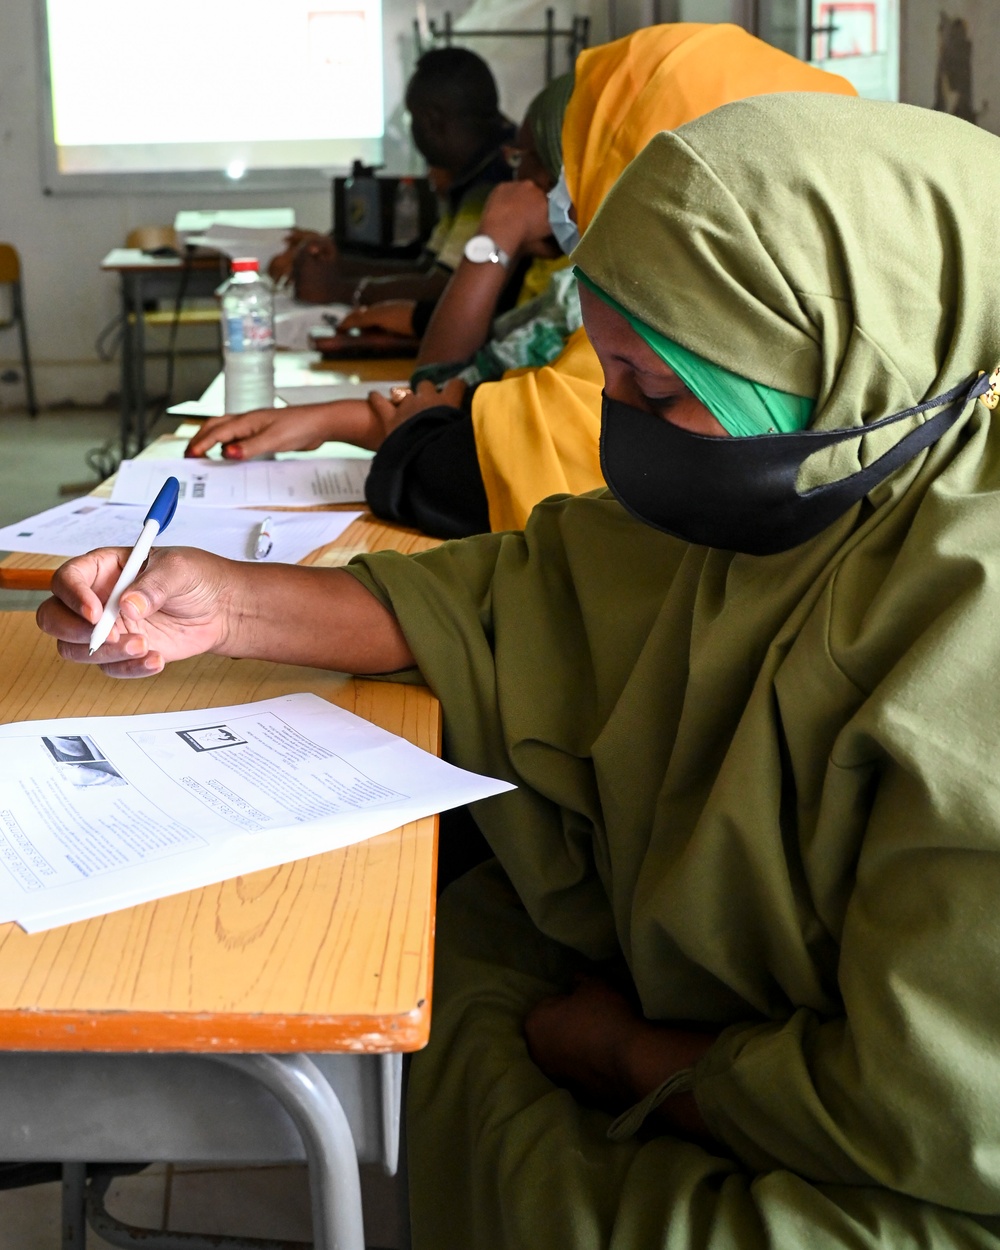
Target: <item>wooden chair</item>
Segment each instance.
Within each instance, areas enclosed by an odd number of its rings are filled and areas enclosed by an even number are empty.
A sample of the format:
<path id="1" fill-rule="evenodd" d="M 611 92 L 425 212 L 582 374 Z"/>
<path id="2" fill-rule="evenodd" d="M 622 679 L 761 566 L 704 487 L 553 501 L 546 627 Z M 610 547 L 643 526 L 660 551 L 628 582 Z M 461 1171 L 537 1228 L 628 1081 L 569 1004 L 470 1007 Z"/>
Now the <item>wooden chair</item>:
<path id="1" fill-rule="evenodd" d="M 0 319 L 0 330 L 8 328 L 17 322 L 28 409 L 33 418 L 38 413 L 28 341 L 21 281 L 21 262 L 17 250 L 10 244 L 0 243 L 0 285 L 10 286 L 12 295 L 12 316 L 6 320 Z"/>

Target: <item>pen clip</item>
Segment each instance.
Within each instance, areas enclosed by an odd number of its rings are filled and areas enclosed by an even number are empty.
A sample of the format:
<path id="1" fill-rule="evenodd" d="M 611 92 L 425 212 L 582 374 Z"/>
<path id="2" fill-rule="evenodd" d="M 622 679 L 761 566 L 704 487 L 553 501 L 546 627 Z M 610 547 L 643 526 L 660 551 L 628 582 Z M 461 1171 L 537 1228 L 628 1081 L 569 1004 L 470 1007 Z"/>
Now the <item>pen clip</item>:
<path id="1" fill-rule="evenodd" d="M 172 476 L 167 478 L 146 515 L 145 522 L 152 520 L 157 521 L 160 533 L 168 526 L 174 515 L 177 507 L 179 496 L 179 480 Z"/>

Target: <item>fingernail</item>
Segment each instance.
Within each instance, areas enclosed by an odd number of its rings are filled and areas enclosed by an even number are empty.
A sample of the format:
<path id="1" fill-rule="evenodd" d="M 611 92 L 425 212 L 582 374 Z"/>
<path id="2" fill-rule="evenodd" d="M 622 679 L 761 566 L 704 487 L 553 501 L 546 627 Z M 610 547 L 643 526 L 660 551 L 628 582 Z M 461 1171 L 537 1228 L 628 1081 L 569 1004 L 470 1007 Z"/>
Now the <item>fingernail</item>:
<path id="1" fill-rule="evenodd" d="M 157 673 L 161 671 L 163 667 L 163 662 L 162 657 L 155 655 L 148 655 L 143 664 L 144 669 L 151 673 Z"/>
<path id="2" fill-rule="evenodd" d="M 222 454 L 224 458 L 236 460 L 240 460 L 244 458 L 244 450 L 239 444 L 225 444 L 222 449 Z"/>
<path id="3" fill-rule="evenodd" d="M 145 639 L 141 638 L 131 638 L 125 645 L 125 650 L 128 655 L 133 656 L 140 656 L 146 653 L 147 647 Z"/>
<path id="4" fill-rule="evenodd" d="M 144 597 L 138 592 L 131 592 L 127 596 L 122 598 L 120 602 L 120 610 L 128 609 L 128 614 L 138 618 L 143 616 L 148 606 Z"/>

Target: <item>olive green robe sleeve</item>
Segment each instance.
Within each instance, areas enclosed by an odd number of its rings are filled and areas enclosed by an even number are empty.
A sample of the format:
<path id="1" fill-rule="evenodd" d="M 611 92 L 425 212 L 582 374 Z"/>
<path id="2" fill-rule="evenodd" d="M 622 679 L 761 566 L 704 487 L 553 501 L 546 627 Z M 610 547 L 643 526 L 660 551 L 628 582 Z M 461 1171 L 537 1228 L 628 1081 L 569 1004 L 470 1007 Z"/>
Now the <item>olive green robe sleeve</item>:
<path id="1" fill-rule="evenodd" d="M 754 1172 L 785 1168 L 818 1183 L 870 1184 L 977 1213 L 1000 1211 L 1000 965 L 1000 775 L 988 726 L 1000 725 L 1000 646 L 992 640 L 1000 609 L 982 587 L 1000 582 L 1000 553 L 977 561 L 935 553 L 933 594 L 915 571 L 929 566 L 920 514 L 900 514 L 893 523 L 911 536 L 881 562 L 864 552 L 842 561 L 818 594 L 800 598 L 796 628 L 750 670 L 751 694 L 739 689 L 746 613 L 720 614 L 711 589 L 716 582 L 738 598 L 740 569 L 750 569 L 755 602 L 767 602 L 757 563 L 694 551 L 633 523 L 607 498 L 547 502 L 526 531 L 449 544 L 418 557 L 371 556 L 351 570 L 397 613 L 425 678 L 442 700 L 451 759 L 514 780 L 518 792 L 479 804 L 477 818 L 540 930 L 593 959 L 624 952 L 651 1019 L 694 1019 L 724 1031 L 697 1072 L 695 1094 L 713 1134 Z M 730 688 L 742 722 L 706 787 L 692 798 L 689 774 L 710 773 L 699 753 L 699 725 L 710 717 L 704 740 L 717 750 L 719 706 Z M 770 565 L 786 594 L 801 555 Z M 703 666 L 718 682 L 710 702 L 693 698 Z M 668 801 L 670 768 L 681 771 L 682 802 Z M 708 644 L 728 620 L 722 651 Z"/>
<path id="2" fill-rule="evenodd" d="M 607 958 L 619 949 L 607 895 L 595 864 L 605 840 L 603 811 L 590 749 L 628 671 L 629 655 L 660 607 L 662 581 L 645 579 L 649 545 L 676 551 L 680 546 L 650 531 L 625 557 L 612 540 L 618 579 L 594 579 L 577 564 L 600 550 L 625 525 L 627 534 L 637 527 L 603 491 L 576 501 L 570 517 L 558 496 L 536 509 L 526 532 L 500 533 L 451 542 L 413 558 L 384 552 L 354 560 L 348 570 L 396 613 L 425 680 L 442 702 L 447 757 L 460 766 L 501 776 L 519 786 L 504 802 L 474 805 L 475 816 L 537 924 L 594 959 Z M 603 646 L 606 631 L 618 629 L 617 609 L 623 584 L 632 587 L 636 613 L 620 651 Z M 572 592 L 581 572 L 598 596 L 595 604 Z M 578 539 L 567 538 L 566 529 L 578 529 Z"/>
<path id="3" fill-rule="evenodd" d="M 813 1179 L 881 1184 L 900 1192 L 982 1214 L 1000 1211 L 1000 950 L 1000 774 L 997 745 L 1000 728 L 1000 543 L 1000 508 L 969 479 L 964 497 L 957 490 L 959 460 L 944 491 L 932 488 L 893 558 L 848 559 L 786 661 L 776 687 L 794 772 L 809 749 L 811 707 L 834 702 L 830 691 L 849 682 L 863 699 L 837 735 L 818 794 L 799 793 L 800 809 L 817 803 L 816 842 L 824 840 L 823 821 L 837 823 L 830 839 L 855 852 L 839 867 L 830 860 L 827 923 L 838 938 L 837 980 L 844 1010 L 828 1014 L 799 1009 L 785 1022 L 737 1025 L 724 1033 L 697 1072 L 696 1097 L 711 1130 L 755 1170 L 785 1166 Z M 976 465 L 985 433 L 980 427 L 967 459 Z"/>

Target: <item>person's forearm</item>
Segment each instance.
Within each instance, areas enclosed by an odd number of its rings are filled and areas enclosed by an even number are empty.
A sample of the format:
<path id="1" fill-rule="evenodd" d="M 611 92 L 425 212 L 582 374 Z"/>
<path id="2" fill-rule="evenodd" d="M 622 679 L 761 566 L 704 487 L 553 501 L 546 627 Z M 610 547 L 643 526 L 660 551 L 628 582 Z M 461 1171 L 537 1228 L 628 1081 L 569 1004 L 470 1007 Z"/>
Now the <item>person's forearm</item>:
<path id="1" fill-rule="evenodd" d="M 358 302 L 366 306 L 377 302 L 391 300 L 436 300 L 444 290 L 449 278 L 449 270 L 435 264 L 430 270 L 369 278 L 365 281 L 359 280 Z"/>
<path id="2" fill-rule="evenodd" d="M 413 666 L 414 658 L 395 616 L 347 571 L 278 564 L 264 566 L 232 562 L 228 619 L 224 635 L 215 651 L 233 658 L 254 658 L 362 674 L 391 672 Z"/>
<path id="3" fill-rule="evenodd" d="M 365 276 L 370 276 L 374 278 L 386 276 L 404 276 L 427 273 L 428 268 L 427 257 L 405 260 L 368 257 L 341 252 L 338 256 L 337 264 L 339 272 L 346 276 L 352 276 L 357 280 Z"/>
<path id="4" fill-rule="evenodd" d="M 622 1078 L 636 1101 L 646 1097 L 669 1076 L 682 1069 L 695 1066 L 711 1047 L 715 1038 L 705 1033 L 681 1029 L 656 1022 L 645 1021 L 636 1029 L 622 1056 Z M 679 1093 L 670 1097 L 653 1112 L 654 1118 L 693 1137 L 707 1139 L 709 1134 L 692 1093 Z"/>
<path id="5" fill-rule="evenodd" d="M 417 366 L 466 360 L 488 340 L 496 308 L 510 275 L 502 264 L 479 264 L 463 259 L 453 275 L 433 312 L 418 353 Z"/>

